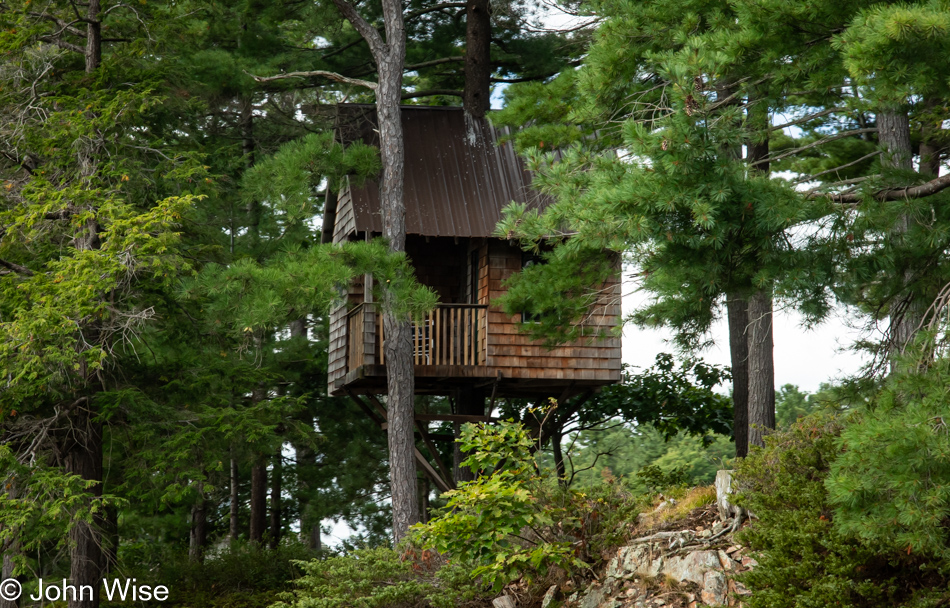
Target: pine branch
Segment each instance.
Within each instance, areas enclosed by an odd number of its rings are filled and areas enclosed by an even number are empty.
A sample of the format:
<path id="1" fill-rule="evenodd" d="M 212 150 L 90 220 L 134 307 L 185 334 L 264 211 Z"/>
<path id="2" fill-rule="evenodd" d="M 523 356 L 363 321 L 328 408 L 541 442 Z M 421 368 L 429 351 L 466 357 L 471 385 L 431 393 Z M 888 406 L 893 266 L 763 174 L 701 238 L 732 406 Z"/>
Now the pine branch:
<path id="1" fill-rule="evenodd" d="M 262 77 L 253 75 L 248 73 L 256 82 L 263 83 L 280 80 L 295 78 L 301 78 L 322 77 L 334 81 L 352 85 L 361 86 L 374 90 L 377 88 L 377 83 L 369 81 L 354 78 L 350 78 L 334 72 L 319 70 L 314 71 L 300 72 L 292 72 L 269 77 Z"/>

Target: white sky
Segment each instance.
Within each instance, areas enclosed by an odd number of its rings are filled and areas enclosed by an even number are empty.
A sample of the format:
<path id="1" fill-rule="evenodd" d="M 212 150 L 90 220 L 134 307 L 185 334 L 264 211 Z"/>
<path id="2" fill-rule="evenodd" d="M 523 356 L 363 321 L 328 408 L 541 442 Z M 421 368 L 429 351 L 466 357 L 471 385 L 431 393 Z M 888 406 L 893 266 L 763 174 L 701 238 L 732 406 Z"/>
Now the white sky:
<path id="1" fill-rule="evenodd" d="M 801 390 L 813 392 L 819 388 L 820 383 L 857 372 L 864 362 L 861 357 L 852 352 L 842 350 L 860 337 L 858 332 L 848 326 L 846 313 L 841 309 L 820 326 L 809 330 L 803 328 L 800 315 L 794 311 L 780 310 L 775 311 L 773 329 L 776 389 L 788 383 L 798 385 Z M 632 325 L 624 327 L 622 359 L 624 363 L 642 367 L 650 366 L 660 352 L 675 353 L 673 345 L 667 342 L 673 335 L 669 330 L 644 330 Z M 700 354 L 706 362 L 730 366 L 727 323 L 724 316 L 714 324 L 711 334 L 715 345 Z M 635 292 L 632 284 L 624 282 L 623 310 L 626 315 L 639 304 L 648 301 L 648 294 Z"/>

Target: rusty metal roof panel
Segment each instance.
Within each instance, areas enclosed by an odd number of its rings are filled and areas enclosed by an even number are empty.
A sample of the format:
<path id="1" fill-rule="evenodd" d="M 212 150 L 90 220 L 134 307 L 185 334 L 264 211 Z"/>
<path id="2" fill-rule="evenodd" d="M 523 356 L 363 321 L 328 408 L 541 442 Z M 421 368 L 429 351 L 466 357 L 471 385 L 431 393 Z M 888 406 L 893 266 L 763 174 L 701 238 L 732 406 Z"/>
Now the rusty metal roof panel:
<path id="1" fill-rule="evenodd" d="M 402 113 L 405 148 L 405 173 L 406 233 L 430 236 L 484 237 L 491 236 L 505 206 L 512 202 L 521 202 L 543 207 L 547 199 L 530 189 L 531 176 L 509 142 L 498 146 L 500 133 L 486 121 L 467 118 L 461 108 L 403 106 Z M 345 143 L 359 139 L 369 144 L 377 144 L 374 107 L 365 105 L 341 105 L 338 109 L 338 134 Z M 357 231 L 382 232 L 377 181 L 368 180 L 361 186 L 349 186 Z"/>

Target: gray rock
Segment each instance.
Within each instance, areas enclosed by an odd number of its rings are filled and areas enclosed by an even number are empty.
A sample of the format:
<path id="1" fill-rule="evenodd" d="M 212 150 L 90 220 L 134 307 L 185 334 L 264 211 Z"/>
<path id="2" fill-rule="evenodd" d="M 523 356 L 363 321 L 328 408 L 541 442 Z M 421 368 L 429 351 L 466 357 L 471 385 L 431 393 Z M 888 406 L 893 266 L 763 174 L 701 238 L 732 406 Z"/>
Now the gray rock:
<path id="1" fill-rule="evenodd" d="M 720 566 L 717 551 L 696 551 L 683 556 L 679 556 L 668 559 L 662 568 L 662 573 L 666 574 L 679 581 L 691 581 L 702 587 L 705 573 L 710 570 L 718 570 Z"/>
<path id="2" fill-rule="evenodd" d="M 557 585 L 552 585 L 547 591 L 542 600 L 541 608 L 547 608 L 555 601 L 558 591 Z"/>
<path id="3" fill-rule="evenodd" d="M 514 600 L 509 596 L 506 595 L 493 599 L 492 602 L 494 608 L 516 608 Z"/>
<path id="4" fill-rule="evenodd" d="M 491 601 L 492 605 L 496 608 L 515 608 L 515 602 L 510 595 L 504 595 L 500 597 L 497 597 Z"/>
<path id="5" fill-rule="evenodd" d="M 585 593 L 579 598 L 578 608 L 598 608 L 604 600 L 605 592 L 601 585 L 595 583 L 589 587 Z"/>
<path id="6" fill-rule="evenodd" d="M 727 581 L 723 573 L 719 571 L 708 571 L 704 575 L 700 597 L 701 601 L 705 604 L 712 606 L 725 605 L 727 602 Z"/>

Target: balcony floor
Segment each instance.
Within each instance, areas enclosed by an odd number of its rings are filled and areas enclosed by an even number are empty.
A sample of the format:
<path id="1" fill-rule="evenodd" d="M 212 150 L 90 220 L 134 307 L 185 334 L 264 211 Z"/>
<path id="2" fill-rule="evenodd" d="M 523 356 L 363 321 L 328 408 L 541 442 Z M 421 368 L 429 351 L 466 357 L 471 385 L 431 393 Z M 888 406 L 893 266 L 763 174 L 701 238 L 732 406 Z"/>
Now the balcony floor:
<path id="1" fill-rule="evenodd" d="M 496 397 L 529 398 L 552 396 L 559 397 L 567 388 L 569 397 L 587 390 L 611 384 L 616 381 L 577 379 L 541 379 L 505 378 L 499 374 L 500 369 L 489 366 L 442 366 L 414 365 L 416 394 L 447 395 L 460 388 L 483 388 L 495 392 Z M 386 365 L 363 365 L 351 371 L 343 378 L 334 383 L 333 395 L 339 396 L 345 394 L 344 388 L 358 394 L 385 394 L 387 390 Z"/>

